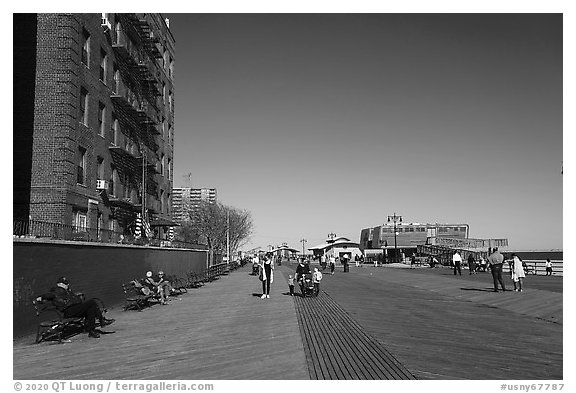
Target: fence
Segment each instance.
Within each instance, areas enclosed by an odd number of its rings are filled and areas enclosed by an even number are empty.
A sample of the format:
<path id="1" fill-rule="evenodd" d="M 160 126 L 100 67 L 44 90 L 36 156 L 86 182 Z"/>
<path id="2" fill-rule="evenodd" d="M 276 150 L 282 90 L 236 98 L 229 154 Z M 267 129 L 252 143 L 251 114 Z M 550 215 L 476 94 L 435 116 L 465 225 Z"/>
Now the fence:
<path id="1" fill-rule="evenodd" d="M 546 273 L 545 265 L 546 261 L 544 260 L 522 260 L 525 264 L 525 270 L 526 274 L 541 275 L 545 275 Z M 557 260 L 552 260 L 552 268 L 553 270 L 552 275 L 559 276 L 563 276 L 563 261 Z M 503 272 L 508 273 L 510 272 L 510 266 L 508 263 L 504 263 Z"/>
<path id="2" fill-rule="evenodd" d="M 20 237 L 47 238 L 62 240 L 95 242 L 110 243 L 117 243 L 122 239 L 123 233 L 100 228 L 93 228 L 77 226 L 31 220 L 13 220 L 13 237 Z"/>
<path id="3" fill-rule="evenodd" d="M 136 238 L 132 235 L 118 231 L 114 231 L 100 228 L 93 228 L 81 226 L 69 225 L 31 220 L 13 220 L 13 236 L 21 238 L 47 238 L 55 240 L 61 240 L 91 242 L 121 244 L 175 248 L 200 249 L 206 249 L 207 246 L 175 240 L 171 241 L 167 240 L 157 239 Z"/>

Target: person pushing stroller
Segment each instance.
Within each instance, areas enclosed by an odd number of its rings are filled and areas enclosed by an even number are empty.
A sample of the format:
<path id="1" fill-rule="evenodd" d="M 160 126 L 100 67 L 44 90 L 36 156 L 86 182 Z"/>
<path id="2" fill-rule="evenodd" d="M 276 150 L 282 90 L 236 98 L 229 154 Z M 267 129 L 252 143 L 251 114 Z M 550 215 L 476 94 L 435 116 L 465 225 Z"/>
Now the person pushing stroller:
<path id="1" fill-rule="evenodd" d="M 298 267 L 296 268 L 295 279 L 299 284 L 300 285 L 301 293 L 304 297 L 304 283 L 303 278 L 304 274 L 311 274 L 311 272 L 308 264 L 304 262 L 304 258 L 301 258 Z"/>

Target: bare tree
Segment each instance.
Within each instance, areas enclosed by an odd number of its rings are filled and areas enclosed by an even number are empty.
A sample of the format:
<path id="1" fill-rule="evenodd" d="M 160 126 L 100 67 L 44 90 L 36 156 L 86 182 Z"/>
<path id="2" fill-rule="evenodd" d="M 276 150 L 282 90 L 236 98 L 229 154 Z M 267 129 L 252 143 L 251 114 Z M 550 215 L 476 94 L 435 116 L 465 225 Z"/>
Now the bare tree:
<path id="1" fill-rule="evenodd" d="M 227 230 L 229 230 L 230 250 L 234 251 L 247 242 L 253 230 L 253 225 L 251 214 L 247 211 L 224 205 L 220 203 L 214 203 L 202 202 L 196 207 L 187 207 L 188 217 L 177 230 L 179 237 L 188 242 L 203 244 L 207 245 L 210 252 L 210 264 L 212 264 L 214 252 L 221 253 L 226 249 L 227 243 Z"/>

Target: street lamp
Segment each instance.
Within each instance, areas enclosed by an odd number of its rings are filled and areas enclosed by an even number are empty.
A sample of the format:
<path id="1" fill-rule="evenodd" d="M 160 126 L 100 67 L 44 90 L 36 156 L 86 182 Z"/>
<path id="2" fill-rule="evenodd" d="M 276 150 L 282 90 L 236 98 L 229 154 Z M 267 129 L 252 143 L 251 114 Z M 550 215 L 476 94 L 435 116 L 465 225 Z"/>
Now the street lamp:
<path id="1" fill-rule="evenodd" d="M 334 233 L 330 233 L 327 235 L 330 240 L 330 243 L 332 243 L 332 255 L 334 255 L 334 247 L 333 245 L 335 237 L 336 239 L 336 234 Z"/>
<path id="2" fill-rule="evenodd" d="M 301 239 L 300 241 L 302 244 L 303 255 L 302 253 L 303 260 L 305 256 L 304 252 L 305 250 L 305 243 L 308 241 L 305 239 Z"/>
<path id="3" fill-rule="evenodd" d="M 394 240 L 395 258 L 395 262 L 398 262 L 397 243 L 397 237 L 396 226 L 397 222 L 401 223 L 402 221 L 402 216 L 397 216 L 395 212 L 393 216 L 388 215 L 388 222 L 392 221 L 394 225 Z"/>

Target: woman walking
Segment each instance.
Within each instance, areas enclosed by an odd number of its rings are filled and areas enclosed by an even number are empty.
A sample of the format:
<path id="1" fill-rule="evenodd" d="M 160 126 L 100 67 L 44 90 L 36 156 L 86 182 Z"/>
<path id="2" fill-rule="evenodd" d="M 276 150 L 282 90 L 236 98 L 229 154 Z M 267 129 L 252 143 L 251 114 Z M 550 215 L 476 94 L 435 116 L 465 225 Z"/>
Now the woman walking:
<path id="1" fill-rule="evenodd" d="M 274 263 L 270 255 L 264 256 L 260 265 L 260 269 L 259 276 L 262 282 L 263 293 L 261 297 L 262 299 L 266 298 L 270 298 L 270 286 L 273 281 L 273 277 Z"/>
<path id="2" fill-rule="evenodd" d="M 514 291 L 523 292 L 523 279 L 525 278 L 525 274 L 523 264 L 520 258 L 516 254 L 512 254 L 512 278 L 514 285 Z"/>

